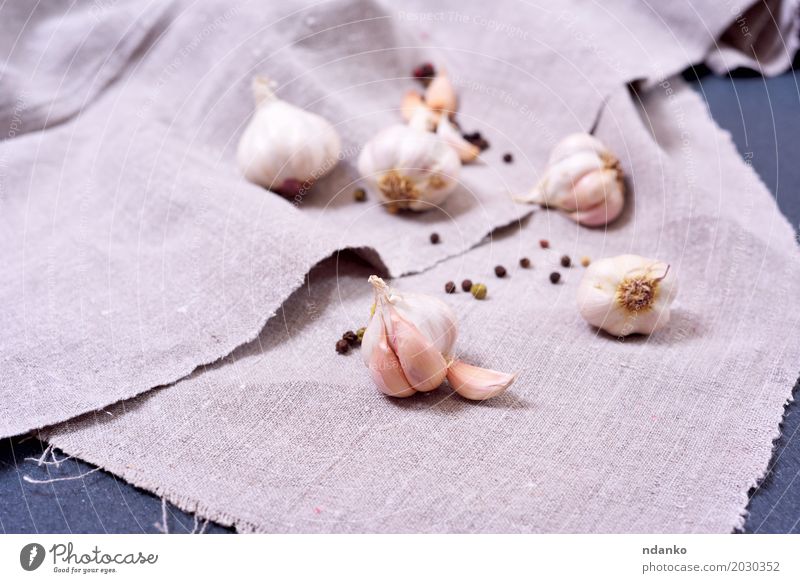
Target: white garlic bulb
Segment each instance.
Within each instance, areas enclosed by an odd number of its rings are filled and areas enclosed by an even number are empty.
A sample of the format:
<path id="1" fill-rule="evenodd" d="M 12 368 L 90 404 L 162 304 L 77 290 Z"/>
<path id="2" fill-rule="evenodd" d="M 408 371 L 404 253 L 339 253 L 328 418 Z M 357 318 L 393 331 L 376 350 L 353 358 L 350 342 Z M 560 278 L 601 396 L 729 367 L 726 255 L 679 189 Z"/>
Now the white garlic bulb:
<path id="1" fill-rule="evenodd" d="M 420 294 L 400 293 L 393 290 L 380 278 L 374 275 L 369 278 L 375 292 L 374 312 L 363 336 L 361 349 L 363 358 L 375 383 L 384 394 L 395 397 L 409 397 L 418 392 L 426 392 L 436 389 L 446 378 L 456 392 L 471 400 L 484 400 L 500 394 L 514 381 L 515 376 L 469 365 L 454 359 L 453 351 L 457 335 L 457 324 L 455 315 L 449 307 L 434 297 Z"/>
<path id="2" fill-rule="evenodd" d="M 577 133 L 567 136 L 552 151 L 545 173 L 529 195 L 517 198 L 521 202 L 528 202 L 565 211 L 571 219 L 586 226 L 602 226 L 616 219 L 623 211 L 625 196 L 623 174 L 618 160 L 602 142 L 590 134 Z"/>
<path id="3" fill-rule="evenodd" d="M 397 124 L 382 130 L 364 146 L 358 160 L 358 169 L 366 184 L 378 192 L 390 212 L 406 209 L 417 211 L 429 210 L 443 203 L 447 197 L 456 187 L 461 168 L 461 162 L 455 150 L 434 134 L 425 130 L 424 125 L 428 123 L 425 108 L 418 108 L 419 113 L 409 125 Z"/>
<path id="4" fill-rule="evenodd" d="M 578 288 L 578 307 L 583 318 L 589 323 L 615 336 L 626 336 L 633 333 L 650 334 L 666 325 L 670 317 L 670 306 L 677 293 L 677 280 L 669 265 L 663 262 L 634 255 L 626 254 L 593 262 L 586 270 Z"/>
<path id="5" fill-rule="evenodd" d="M 337 163 L 341 153 L 341 141 L 334 127 L 322 117 L 281 100 L 275 96 L 266 77 L 256 77 L 253 82 L 253 92 L 256 104 L 256 109 L 238 144 L 237 157 L 239 167 L 247 180 L 289 197 L 295 196 L 309 189 L 314 182 L 332 170 Z"/>

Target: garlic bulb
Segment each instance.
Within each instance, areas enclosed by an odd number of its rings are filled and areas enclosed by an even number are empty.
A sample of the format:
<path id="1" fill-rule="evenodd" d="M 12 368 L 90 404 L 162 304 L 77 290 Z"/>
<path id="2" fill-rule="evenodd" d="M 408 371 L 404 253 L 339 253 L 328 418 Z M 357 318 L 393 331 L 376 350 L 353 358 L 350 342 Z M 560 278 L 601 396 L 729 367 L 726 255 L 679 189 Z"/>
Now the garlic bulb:
<path id="1" fill-rule="evenodd" d="M 580 133 L 567 136 L 553 150 L 545 173 L 529 195 L 517 199 L 521 202 L 535 203 L 565 211 L 571 219 L 586 226 L 602 226 L 616 219 L 622 212 L 624 205 L 624 181 L 618 159 L 595 136 Z"/>
<path id="2" fill-rule="evenodd" d="M 447 305 L 432 296 L 408 293 L 401 294 L 393 290 L 380 278 L 374 275 L 369 278 L 375 292 L 375 310 L 362 338 L 362 355 L 375 383 L 384 394 L 395 397 L 409 397 L 416 393 L 434 390 L 447 378 L 453 389 L 467 399 L 484 400 L 500 394 L 514 381 L 515 376 L 465 364 L 453 359 L 453 350 L 457 336 L 457 325 L 455 315 Z"/>
<path id="3" fill-rule="evenodd" d="M 581 315 L 589 323 L 615 336 L 626 336 L 634 333 L 649 334 L 668 324 L 670 313 L 670 306 L 677 293 L 676 278 L 669 265 L 663 262 L 634 255 L 627 254 L 592 262 L 586 270 L 578 289 L 578 304 Z"/>
<path id="4" fill-rule="evenodd" d="M 410 125 L 397 124 L 381 131 L 365 145 L 358 159 L 358 169 L 367 184 L 377 191 L 391 213 L 405 209 L 424 211 L 441 204 L 456 187 L 461 165 L 459 158 L 454 150 L 434 134 L 424 130 L 427 120 L 424 109 L 420 109 Z"/>
<path id="5" fill-rule="evenodd" d="M 239 167 L 247 180 L 289 197 L 297 195 L 308 189 L 317 180 L 332 170 L 338 161 L 341 153 L 341 141 L 334 127 L 321 116 L 304 110 L 277 98 L 271 90 L 269 80 L 257 76 L 253 82 L 253 92 L 256 104 L 256 109 L 238 144 L 237 159 Z"/>

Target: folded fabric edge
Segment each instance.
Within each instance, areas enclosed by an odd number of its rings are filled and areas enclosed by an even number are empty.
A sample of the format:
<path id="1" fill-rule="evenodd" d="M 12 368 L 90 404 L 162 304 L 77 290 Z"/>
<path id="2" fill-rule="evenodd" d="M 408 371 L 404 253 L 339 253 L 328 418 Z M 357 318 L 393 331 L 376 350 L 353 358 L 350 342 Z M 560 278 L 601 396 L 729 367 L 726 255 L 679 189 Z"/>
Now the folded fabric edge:
<path id="1" fill-rule="evenodd" d="M 775 465 L 779 442 L 783 434 L 783 428 L 785 421 L 788 408 L 795 400 L 791 389 L 789 395 L 782 405 L 779 422 L 777 424 L 768 435 L 770 439 L 770 453 L 767 463 L 759 469 L 754 477 L 745 485 L 746 489 L 742 494 L 744 505 L 737 518 L 732 532 L 739 533 L 743 532 L 745 525 L 750 513 L 749 506 L 750 501 L 757 490 L 761 487 L 772 471 Z M 799 374 L 795 387 L 800 381 L 800 376 Z"/>
<path id="2" fill-rule="evenodd" d="M 749 512 L 749 502 L 753 492 L 764 482 L 774 466 L 774 459 L 777 452 L 777 444 L 781 437 L 787 407 L 794 401 L 793 390 L 800 378 L 800 373 L 791 386 L 776 382 L 769 382 L 764 384 L 772 388 L 768 391 L 763 387 L 760 391 L 776 395 L 788 393 L 776 411 L 770 411 L 770 418 L 774 415 L 778 415 L 778 419 L 771 429 L 767 427 L 757 433 L 758 442 L 754 441 L 759 450 L 747 472 L 750 477 L 741 487 L 739 494 L 739 513 L 729 521 L 731 525 L 730 533 L 743 531 Z M 719 145 L 728 150 L 722 154 L 733 160 L 754 183 L 766 193 L 771 192 L 759 174 L 755 170 L 742 156 L 734 141 L 731 133 L 720 126 L 712 116 L 708 106 L 701 96 L 679 77 L 675 76 L 669 79 L 676 92 L 684 95 L 696 121 L 702 122 L 706 126 L 697 134 L 709 136 L 716 134 Z M 796 261 L 800 256 L 800 243 L 795 234 L 795 230 L 787 218 L 780 210 L 774 197 L 770 195 L 766 199 L 776 217 L 773 228 L 768 235 L 739 223 L 743 229 L 769 246 L 776 240 L 791 240 L 793 243 L 789 249 L 778 248 L 773 250 L 785 256 L 787 261 Z M 672 154 L 663 148 L 656 137 L 651 135 L 658 147 L 668 155 Z M 765 460 L 757 463 L 758 457 Z M 644 88 L 645 92 L 653 88 Z"/>
<path id="3" fill-rule="evenodd" d="M 784 0 L 779 3 L 775 13 L 770 8 L 766 0 L 758 0 L 741 13 L 734 15 L 730 23 L 720 35 L 718 40 L 709 49 L 704 61 L 716 75 L 724 75 L 737 68 L 746 68 L 757 72 L 765 76 L 773 76 L 781 74 L 791 67 L 793 58 L 800 46 L 800 0 Z M 724 37 L 738 29 L 742 39 L 748 38 L 754 33 L 749 23 L 753 16 L 774 25 L 773 34 L 777 33 L 781 44 L 785 49 L 764 62 L 760 61 L 753 47 L 759 41 L 758 37 L 740 47 L 724 41 Z M 754 54 L 749 54 L 745 51 L 749 47 Z M 756 32 L 763 34 L 763 30 Z"/>
<path id="4" fill-rule="evenodd" d="M 223 346 L 222 350 L 213 352 L 189 368 L 184 368 L 176 375 L 156 385 L 134 392 L 96 408 L 75 410 L 66 418 L 51 418 L 44 416 L 43 420 L 32 425 L 16 425 L 7 422 L 0 432 L 0 439 L 24 434 L 62 423 L 88 413 L 101 411 L 105 408 L 155 389 L 167 388 L 171 385 L 194 373 L 198 368 L 211 365 L 227 357 L 238 348 L 255 340 L 271 318 L 275 316 L 280 307 L 305 281 L 308 273 L 319 264 L 346 251 L 352 251 L 371 264 L 379 273 L 396 278 L 426 271 L 443 262 L 460 256 L 480 245 L 495 232 L 503 230 L 524 220 L 534 212 L 530 209 L 521 207 L 519 214 L 513 219 L 493 228 L 475 239 L 475 241 L 455 253 L 449 254 L 424 268 L 410 273 L 394 274 L 389 270 L 379 252 L 372 247 L 362 246 L 350 246 L 338 249 L 332 252 L 314 256 L 306 264 L 304 273 L 280 294 L 280 301 L 266 310 L 267 315 L 258 320 L 245 338 L 234 339 Z"/>
<path id="5" fill-rule="evenodd" d="M 86 89 L 86 83 L 62 89 L 61 94 L 67 95 L 62 100 L 54 97 L 44 100 L 40 99 L 32 103 L 26 101 L 24 88 L 17 100 L 6 108 L 0 108 L 0 120 L 8 119 L 12 120 L 22 112 L 26 115 L 26 123 L 13 133 L 10 137 L 18 137 L 32 133 L 42 132 L 78 119 L 84 110 L 92 106 L 98 98 L 122 78 L 125 64 L 136 60 L 138 55 L 154 41 L 170 25 L 169 4 L 157 7 L 149 6 L 147 12 L 139 13 L 136 19 L 128 24 L 128 28 L 115 47 L 115 52 L 104 62 L 91 81 L 89 94 L 81 95 L 79 89 Z"/>

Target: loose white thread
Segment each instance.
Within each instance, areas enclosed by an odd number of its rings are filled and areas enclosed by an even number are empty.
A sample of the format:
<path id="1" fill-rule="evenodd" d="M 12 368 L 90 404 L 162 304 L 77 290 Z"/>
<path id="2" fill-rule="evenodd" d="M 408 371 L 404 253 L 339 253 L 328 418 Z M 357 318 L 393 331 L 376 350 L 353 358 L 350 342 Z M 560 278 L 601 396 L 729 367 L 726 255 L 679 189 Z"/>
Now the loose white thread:
<path id="1" fill-rule="evenodd" d="M 53 465 L 59 468 L 61 463 L 70 459 L 73 459 L 73 456 L 68 456 L 59 460 L 55 455 L 55 451 L 52 445 L 48 445 L 39 458 L 29 457 L 24 458 L 25 461 L 29 461 L 36 462 L 38 466 L 47 465 Z M 49 454 L 52 461 L 46 461 L 45 457 Z"/>
<path id="2" fill-rule="evenodd" d="M 65 477 L 40 480 L 29 477 L 31 476 L 25 475 L 23 476 L 23 480 L 29 483 L 36 484 L 47 484 L 64 481 L 68 481 L 80 479 L 88 475 L 100 470 L 100 468 L 98 467 L 78 475 L 74 476 Z"/>
<path id="3" fill-rule="evenodd" d="M 166 499 L 162 497 L 161 499 L 162 505 L 162 514 L 161 523 L 156 522 L 154 525 L 155 528 L 164 534 L 169 534 L 169 531 L 167 517 L 167 508 Z"/>

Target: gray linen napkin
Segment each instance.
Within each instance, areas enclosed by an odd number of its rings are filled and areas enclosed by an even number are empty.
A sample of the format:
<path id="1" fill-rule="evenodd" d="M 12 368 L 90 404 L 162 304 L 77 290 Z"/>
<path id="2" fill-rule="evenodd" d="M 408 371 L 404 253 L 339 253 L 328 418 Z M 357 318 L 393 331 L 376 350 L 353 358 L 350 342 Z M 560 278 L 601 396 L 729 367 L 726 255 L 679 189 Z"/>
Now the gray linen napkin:
<path id="1" fill-rule="evenodd" d="M 702 58 L 733 19 L 710 4 L 637 10 L 630 1 L 588 6 L 576 2 L 545 10 L 520 3 L 466 4 L 456 12 L 432 11 L 428 3 L 385 4 L 360 0 L 266 5 L 260 2 L 74 3 L 69 9 L 2 7 L 3 56 L 0 119 L 3 124 L 0 252 L 7 280 L 0 289 L 3 374 L 0 381 L 0 435 L 13 435 L 91 411 L 187 375 L 196 366 L 217 360 L 253 338 L 315 263 L 341 248 L 354 247 L 395 275 L 422 271 L 477 244 L 489 232 L 530 212 L 511 203 L 508 195 L 534 183 L 553 142 L 566 132 L 590 128 L 610 91 L 633 78 L 656 80 Z M 494 144 L 480 164 L 464 169 L 462 186 L 440 211 L 416 218 L 389 216 L 373 204 L 363 206 L 350 202 L 358 146 L 380 128 L 397 120 L 398 97 L 414 83 L 407 77 L 411 67 L 426 58 L 448 67 L 462 93 L 464 126 L 486 132 Z M 250 77 L 263 72 L 278 80 L 280 96 L 328 116 L 344 135 L 347 159 L 297 207 L 241 180 L 234 170 L 233 149 L 251 110 Z M 508 149 L 519 156 L 513 167 L 500 166 L 500 154 Z M 441 233 L 443 245 L 427 245 L 431 230 Z M 742 11 L 749 3 L 740 0 L 730 6 Z"/>
<path id="2" fill-rule="evenodd" d="M 46 434 L 52 444 L 164 497 L 184 509 L 244 531 L 291 532 L 728 532 L 742 524 L 748 490 L 764 473 L 800 358 L 800 314 L 790 309 L 800 292 L 800 265 L 793 231 L 752 169 L 739 158 L 728 135 L 716 128 L 700 98 L 676 78 L 634 96 L 623 90 L 614 95 L 598 126 L 598 135 L 620 154 L 636 200 L 621 220 L 607 230 L 582 229 L 554 212 L 538 212 L 520 228 L 506 229 L 481 246 L 422 273 L 394 281 L 399 288 L 436 295 L 451 304 L 460 317 L 459 355 L 477 364 L 520 374 L 506 395 L 484 404 L 465 401 L 446 388 L 401 401 L 384 397 L 370 384 L 360 354 L 337 355 L 332 348 L 341 331 L 365 325 L 372 296 L 366 279 L 373 269 L 350 261 L 327 261 L 312 271 L 305 286 L 293 294 L 256 340 L 223 361 L 173 385 L 55 427 Z M 575 294 L 583 267 L 561 268 L 560 255 L 598 257 L 635 252 L 669 261 L 678 276 L 680 288 L 669 326 L 651 337 L 613 338 L 587 326 L 576 312 Z M 445 295 L 444 281 L 467 278 L 488 283 L 489 297 L 480 303 L 465 293 Z M 501 280 L 492 274 L 495 264 L 505 264 L 510 274 Z M 533 269 L 517 268 L 521 256 L 532 259 Z M 562 272 L 562 284 L 551 285 L 549 272 Z M 548 251 L 538 247 L 540 237 L 551 241 Z"/>

